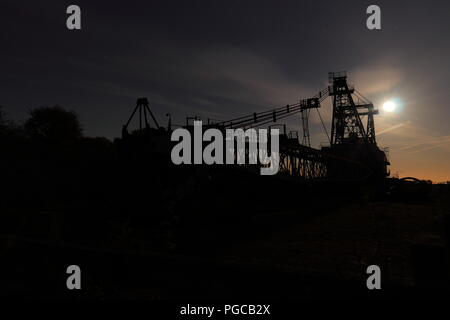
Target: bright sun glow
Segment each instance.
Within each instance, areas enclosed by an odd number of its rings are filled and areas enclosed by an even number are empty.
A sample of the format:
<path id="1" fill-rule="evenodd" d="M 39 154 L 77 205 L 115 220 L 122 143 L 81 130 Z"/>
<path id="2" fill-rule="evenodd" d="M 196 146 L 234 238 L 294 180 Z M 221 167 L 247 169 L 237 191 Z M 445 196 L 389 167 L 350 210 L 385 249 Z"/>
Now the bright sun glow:
<path id="1" fill-rule="evenodd" d="M 389 112 L 391 112 L 395 111 L 396 105 L 395 103 L 391 101 L 388 101 L 384 103 L 383 106 L 384 111 Z"/>

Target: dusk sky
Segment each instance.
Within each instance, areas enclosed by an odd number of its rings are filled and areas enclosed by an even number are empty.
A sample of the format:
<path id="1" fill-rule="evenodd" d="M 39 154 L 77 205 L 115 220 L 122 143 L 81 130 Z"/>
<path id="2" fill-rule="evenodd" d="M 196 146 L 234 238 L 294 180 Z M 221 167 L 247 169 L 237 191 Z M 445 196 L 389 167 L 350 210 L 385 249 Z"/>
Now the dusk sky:
<path id="1" fill-rule="evenodd" d="M 59 105 L 77 112 L 88 136 L 118 137 L 138 97 L 148 97 L 152 109 L 162 125 L 167 125 L 166 113 L 171 113 L 173 123 L 185 123 L 185 117 L 195 115 L 223 120 L 256 111 L 262 111 L 310 97 L 327 85 L 327 72 L 346 70 L 351 83 L 381 110 L 375 121 L 378 142 L 381 147 L 389 147 L 392 173 L 437 181 L 450 180 L 450 88 L 450 1 L 444 1 L 199 1 L 42 1 L 0 0 L 0 71 L 0 104 L 13 120 L 22 123 L 27 118 L 29 110 L 36 107 Z M 66 7 L 76 3 L 82 11 L 82 30 L 72 32 L 66 28 Z M 381 9 L 381 30 L 367 30 L 366 25 L 366 7 L 376 3 Z M 327 140 L 319 122 L 313 113 L 311 129 L 314 146 L 318 146 Z M 331 102 L 329 98 L 320 111 L 328 127 L 331 121 Z M 383 111 L 382 104 L 389 100 L 397 102 L 396 110 L 390 113 Z M 299 130 L 301 121 L 299 117 L 289 121 L 291 128 Z"/>

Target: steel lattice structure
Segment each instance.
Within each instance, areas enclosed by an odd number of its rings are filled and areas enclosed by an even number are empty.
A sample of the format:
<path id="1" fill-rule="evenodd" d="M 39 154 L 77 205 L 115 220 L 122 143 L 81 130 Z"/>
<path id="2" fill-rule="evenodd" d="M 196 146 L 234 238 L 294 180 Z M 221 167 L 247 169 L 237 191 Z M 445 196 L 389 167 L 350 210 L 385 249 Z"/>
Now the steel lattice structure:
<path id="1" fill-rule="evenodd" d="M 245 130 L 251 128 L 278 126 L 280 120 L 299 114 L 301 115 L 302 131 L 303 136 L 300 142 L 298 135 L 287 134 L 285 125 L 280 138 L 279 174 L 286 175 L 303 180 L 357 180 L 375 176 L 379 178 L 386 178 L 388 161 L 384 152 L 377 147 L 374 122 L 374 115 L 378 113 L 373 104 L 347 83 L 347 76 L 345 72 L 329 73 L 329 85 L 310 98 L 301 100 L 295 103 L 239 117 L 229 120 L 212 123 L 208 122 L 207 127 L 221 130 L 241 128 Z M 310 147 L 309 118 L 312 109 L 316 110 L 329 141 L 330 146 L 317 149 Z M 142 121 L 148 129 L 147 113 L 151 116 L 157 128 L 159 127 L 149 108 L 147 98 L 138 99 L 137 104 L 123 131 L 127 134 L 127 128 L 134 115 L 139 111 L 139 131 L 143 130 Z M 333 106 L 331 130 L 331 137 L 328 133 L 319 111 L 321 104 L 328 96 L 332 98 Z M 363 123 L 363 117 L 367 117 L 366 127 Z M 186 127 L 190 128 L 188 117 Z"/>

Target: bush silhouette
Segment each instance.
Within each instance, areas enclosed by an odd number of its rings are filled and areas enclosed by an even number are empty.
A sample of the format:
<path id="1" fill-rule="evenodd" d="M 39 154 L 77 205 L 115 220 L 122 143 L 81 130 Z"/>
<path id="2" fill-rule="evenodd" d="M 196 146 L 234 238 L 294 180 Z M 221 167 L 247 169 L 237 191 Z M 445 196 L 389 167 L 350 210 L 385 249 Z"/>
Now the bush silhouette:
<path id="1" fill-rule="evenodd" d="M 4 112 L 2 106 L 0 106 L 0 139 L 2 142 L 9 141 L 20 139 L 24 137 L 24 132 L 23 127 L 22 127 L 18 125 L 12 120 L 7 117 L 7 113 Z"/>
<path id="2" fill-rule="evenodd" d="M 4 126 L 5 122 L 5 115 L 2 109 L 2 106 L 0 106 L 0 127 Z"/>
<path id="3" fill-rule="evenodd" d="M 12 121 L 8 119 L 7 118 L 7 114 L 3 111 L 3 107 L 1 106 L 0 106 L 0 131 L 2 132 L 9 129 L 14 125 Z"/>
<path id="4" fill-rule="evenodd" d="M 82 137 L 82 128 L 78 118 L 75 112 L 65 110 L 59 106 L 53 107 L 42 107 L 34 109 L 30 111 L 30 117 L 25 124 L 25 129 L 30 137 L 53 141 L 70 141 Z"/>

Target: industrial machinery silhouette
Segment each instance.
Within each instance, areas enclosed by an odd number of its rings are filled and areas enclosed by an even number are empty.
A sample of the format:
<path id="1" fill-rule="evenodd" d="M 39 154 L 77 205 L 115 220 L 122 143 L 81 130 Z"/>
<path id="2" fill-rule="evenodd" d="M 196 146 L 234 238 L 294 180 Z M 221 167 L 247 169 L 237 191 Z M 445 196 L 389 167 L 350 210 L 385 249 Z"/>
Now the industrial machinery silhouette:
<path id="1" fill-rule="evenodd" d="M 280 176 L 291 177 L 304 181 L 317 180 L 333 180 L 358 181 L 370 179 L 384 179 L 388 174 L 387 166 L 389 165 L 385 152 L 377 147 L 375 131 L 374 117 L 378 112 L 370 101 L 361 94 L 352 86 L 348 84 L 346 72 L 330 72 L 329 77 L 329 85 L 310 98 L 300 100 L 299 102 L 261 112 L 253 113 L 228 120 L 212 123 L 208 121 L 207 127 L 223 130 L 239 128 L 243 129 L 278 126 L 280 120 L 300 114 L 302 127 L 302 139 L 298 138 L 298 133 L 294 132 L 287 133 L 285 124 L 280 135 Z M 316 110 L 326 135 L 329 141 L 329 145 L 320 149 L 312 148 L 310 142 L 309 119 L 311 110 Z M 149 108 L 147 99 L 142 98 L 137 101 L 136 107 L 123 129 L 123 138 L 127 133 L 127 129 L 134 114 L 139 110 L 139 130 L 143 131 L 142 122 L 148 127 L 146 112 L 147 110 L 158 128 L 160 128 Z M 333 105 L 331 133 L 328 133 L 319 110 L 323 101 L 328 97 L 332 98 Z M 186 123 L 185 128 L 192 130 L 189 119 L 198 119 L 190 117 Z M 170 125 L 166 133 L 170 141 Z M 367 116 L 366 126 L 361 121 Z"/>
<path id="2" fill-rule="evenodd" d="M 161 128 L 160 127 L 150 108 L 149 107 L 149 103 L 147 98 L 138 98 L 136 105 L 126 124 L 122 128 L 122 136 L 126 136 L 129 134 L 128 129 L 131 122 L 137 111 L 139 115 L 138 122 L 139 126 L 139 130 L 138 132 L 142 134 L 150 128 L 150 124 L 148 120 L 149 115 L 151 117 L 157 129 Z"/>

